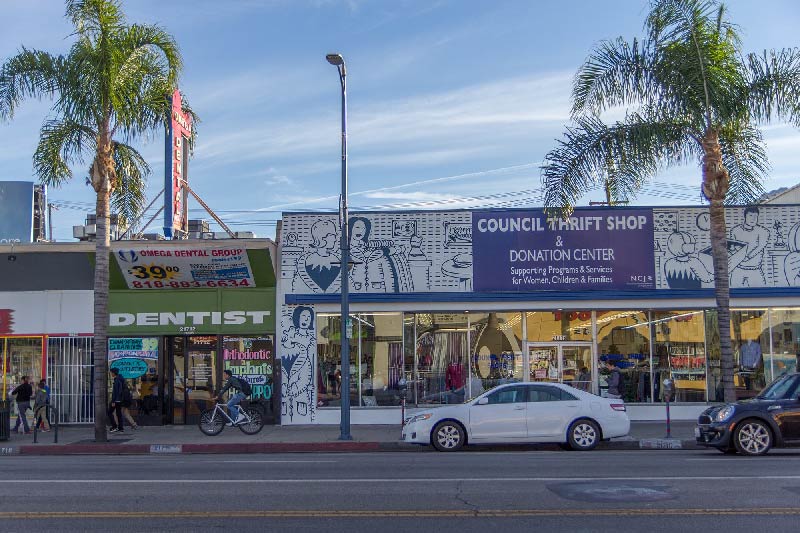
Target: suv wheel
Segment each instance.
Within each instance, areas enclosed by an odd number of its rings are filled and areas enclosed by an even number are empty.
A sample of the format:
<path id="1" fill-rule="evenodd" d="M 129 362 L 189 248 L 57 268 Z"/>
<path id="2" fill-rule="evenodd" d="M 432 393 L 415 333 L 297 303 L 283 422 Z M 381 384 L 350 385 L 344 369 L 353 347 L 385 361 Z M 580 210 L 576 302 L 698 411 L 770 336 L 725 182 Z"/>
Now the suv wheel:
<path id="1" fill-rule="evenodd" d="M 747 455 L 754 456 L 766 454 L 772 446 L 772 434 L 770 428 L 762 421 L 754 419 L 747 419 L 738 424 L 734 432 L 733 438 L 735 447 L 738 452 Z"/>

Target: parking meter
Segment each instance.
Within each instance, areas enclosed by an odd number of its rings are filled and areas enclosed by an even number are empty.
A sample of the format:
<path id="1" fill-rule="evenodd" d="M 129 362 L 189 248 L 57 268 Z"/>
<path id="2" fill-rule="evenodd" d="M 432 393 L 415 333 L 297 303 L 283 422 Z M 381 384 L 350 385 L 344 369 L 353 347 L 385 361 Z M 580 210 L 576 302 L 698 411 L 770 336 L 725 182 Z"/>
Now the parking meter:
<path id="1" fill-rule="evenodd" d="M 401 425 L 404 426 L 405 424 L 405 406 L 407 394 L 407 383 L 406 379 L 401 377 L 398 382 L 399 395 L 401 400 Z"/>
<path id="2" fill-rule="evenodd" d="M 666 405 L 666 425 L 667 433 L 666 438 L 671 438 L 671 430 L 670 407 L 670 403 L 674 397 L 675 391 L 675 385 L 674 380 L 670 378 L 665 378 L 662 383 L 663 387 L 663 394 Z"/>

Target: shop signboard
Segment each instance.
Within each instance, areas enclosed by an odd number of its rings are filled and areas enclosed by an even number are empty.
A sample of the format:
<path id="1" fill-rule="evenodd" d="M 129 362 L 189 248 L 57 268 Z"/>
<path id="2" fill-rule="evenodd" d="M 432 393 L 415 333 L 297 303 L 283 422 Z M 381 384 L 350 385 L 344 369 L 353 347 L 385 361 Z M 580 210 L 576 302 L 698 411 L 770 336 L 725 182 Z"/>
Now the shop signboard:
<path id="1" fill-rule="evenodd" d="M 108 343 L 108 359 L 110 368 L 119 370 L 120 375 L 126 379 L 132 379 L 140 377 L 149 371 L 148 361 L 158 361 L 158 338 L 151 337 L 137 338 L 109 338 Z"/>
<path id="2" fill-rule="evenodd" d="M 93 320 L 92 309 L 93 295 L 92 291 L 77 291 L 22 291 L 10 292 L 0 291 L 0 334 L 13 335 L 35 335 L 70 336 L 91 334 L 93 330 Z"/>
<path id="3" fill-rule="evenodd" d="M 191 116 L 183 111 L 182 98 L 180 91 L 176 89 L 171 98 L 171 119 L 168 123 L 167 133 L 165 137 L 165 180 L 164 235 L 168 238 L 185 235 L 188 229 L 187 190 L 185 186 L 188 182 L 189 139 L 191 138 Z"/>
<path id="4" fill-rule="evenodd" d="M 244 291 L 192 290 L 165 293 L 158 291 L 111 291 L 109 302 L 109 335 L 205 335 L 228 334 L 261 334 L 274 332 L 275 324 L 274 312 L 275 302 L 275 290 L 270 288 Z"/>
<path id="5" fill-rule="evenodd" d="M 548 217 L 543 211 L 499 210 L 473 212 L 472 223 L 474 290 L 479 291 L 599 290 L 606 289 L 655 289 L 653 237 L 653 215 L 650 209 L 578 210 L 569 218 Z"/>
<path id="6" fill-rule="evenodd" d="M 33 234 L 34 192 L 34 183 L 22 181 L 0 181 L 0 223 L 0 244 L 9 243 L 32 242 Z"/>
<path id="7" fill-rule="evenodd" d="M 136 248 L 118 250 L 114 255 L 129 289 L 162 290 L 198 288 L 243 287 L 252 288 L 256 285 L 246 248 L 234 247 L 187 247 L 145 246 Z"/>

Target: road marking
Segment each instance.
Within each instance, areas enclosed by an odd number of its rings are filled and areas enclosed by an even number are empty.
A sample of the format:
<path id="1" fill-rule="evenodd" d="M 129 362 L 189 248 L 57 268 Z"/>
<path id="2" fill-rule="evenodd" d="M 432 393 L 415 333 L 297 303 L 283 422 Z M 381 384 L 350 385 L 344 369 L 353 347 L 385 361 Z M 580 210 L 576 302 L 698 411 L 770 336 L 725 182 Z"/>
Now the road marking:
<path id="1" fill-rule="evenodd" d="M 336 463 L 339 461 L 329 460 L 225 460 L 221 461 L 203 461 L 209 463 L 274 463 L 280 464 L 287 463 Z"/>
<path id="2" fill-rule="evenodd" d="M 450 517 L 477 518 L 496 518 L 566 516 L 626 516 L 633 517 L 670 515 L 674 516 L 719 515 L 730 516 L 800 515 L 800 508 L 782 507 L 780 508 L 725 509 L 713 508 L 681 508 L 591 509 L 500 509 L 476 510 L 450 509 L 438 510 L 261 510 L 183 511 L 147 511 L 135 512 L 113 511 L 88 511 L 0 512 L 0 519 L 19 519 L 30 520 L 75 518 L 80 519 L 99 519 L 136 518 L 140 519 L 171 518 L 316 518 L 324 519 L 339 518 L 427 518 Z"/>
<path id="3" fill-rule="evenodd" d="M 351 484 L 376 483 L 434 483 L 537 482 L 601 482 L 605 481 L 612 482 L 620 481 L 629 482 L 654 481 L 746 481 L 761 480 L 766 481 L 783 480 L 800 481 L 800 475 L 766 475 L 764 476 L 659 476 L 637 477 L 506 477 L 440 478 L 354 478 L 332 479 L 228 479 L 62 479 L 12 479 L 3 481 L 4 485 L 23 484 L 178 484 L 209 483 L 220 484 L 229 483 L 234 484 L 247 483 L 270 484 Z"/>

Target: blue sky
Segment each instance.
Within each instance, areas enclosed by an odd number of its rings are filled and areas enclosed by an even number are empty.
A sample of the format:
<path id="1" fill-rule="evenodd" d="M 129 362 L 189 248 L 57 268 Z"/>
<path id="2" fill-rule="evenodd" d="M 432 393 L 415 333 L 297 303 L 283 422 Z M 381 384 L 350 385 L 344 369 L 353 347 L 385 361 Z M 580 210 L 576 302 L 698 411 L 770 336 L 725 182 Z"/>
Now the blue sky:
<path id="1" fill-rule="evenodd" d="M 273 237 L 280 210 L 335 209 L 340 186 L 339 83 L 335 69 L 323 58 L 327 52 L 342 52 L 348 64 L 349 144 L 351 207 L 455 208 L 482 205 L 538 205 L 539 165 L 567 124 L 572 76 L 593 45 L 603 39 L 640 36 L 647 0 L 617 0 L 560 2 L 449 0 L 126 0 L 124 4 L 130 22 L 158 23 L 173 34 L 181 47 L 185 64 L 181 86 L 200 118 L 198 145 L 189 172 L 191 186 L 237 230 L 253 229 L 258 236 Z M 2 0 L 0 60 L 4 61 L 22 46 L 65 54 L 71 42 L 61 0 Z M 732 19 L 742 26 L 745 52 L 799 45 L 800 9 L 795 0 L 728 1 Z M 0 180 L 34 180 L 31 160 L 40 127 L 49 110 L 48 102 L 31 101 L 23 105 L 12 122 L 0 124 Z M 800 183 L 800 131 L 778 123 L 764 129 L 773 168 L 767 190 Z M 639 205 L 691 204 L 699 202 L 699 167 L 691 165 L 660 176 L 636 200 Z M 50 193 L 50 201 L 70 202 L 79 209 L 62 207 L 53 215 L 57 240 L 71 240 L 72 225 L 80 224 L 93 203 L 93 191 L 83 183 L 84 168 L 76 168 L 74 182 Z M 148 192 L 152 198 L 163 184 L 163 136 L 156 134 L 140 148 L 153 168 Z M 190 203 L 190 218 L 207 218 L 196 203 Z M 601 200 L 600 191 L 583 200 Z"/>

